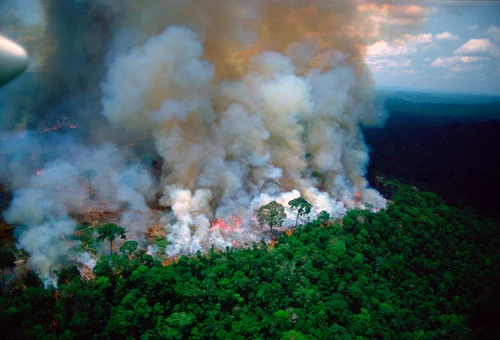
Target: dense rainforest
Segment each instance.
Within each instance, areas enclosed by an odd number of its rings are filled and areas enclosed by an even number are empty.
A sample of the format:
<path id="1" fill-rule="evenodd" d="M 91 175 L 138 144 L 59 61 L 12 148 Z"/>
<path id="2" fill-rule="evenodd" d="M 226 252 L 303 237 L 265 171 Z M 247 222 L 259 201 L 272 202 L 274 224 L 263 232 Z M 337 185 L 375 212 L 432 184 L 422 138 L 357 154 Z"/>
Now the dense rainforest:
<path id="1" fill-rule="evenodd" d="M 397 94 L 393 94 L 384 102 L 385 108 L 391 113 L 383 129 L 375 128 L 364 130 L 366 141 L 370 148 L 370 163 L 368 169 L 368 177 L 373 187 L 377 186 L 376 178 L 378 174 L 388 174 L 399 177 L 423 190 L 430 191 L 438 194 L 450 204 L 462 208 L 470 208 L 480 215 L 489 216 L 500 220 L 497 194 L 500 190 L 500 182 L 498 178 L 500 159 L 500 153 L 495 151 L 495 147 L 500 144 L 500 97 L 487 100 L 479 96 L 453 95 L 448 102 L 444 95 L 439 95 L 433 104 L 433 95 L 408 92 L 400 96 L 406 100 L 400 99 Z"/>
<path id="2" fill-rule="evenodd" d="M 5 339 L 262 339 L 495 339 L 500 333 L 500 295 L 497 288 L 499 282 L 500 246 L 496 222 L 479 217 L 468 211 L 448 206 L 439 196 L 393 180 L 385 182 L 384 191 L 391 200 L 388 209 L 375 213 L 364 210 L 351 210 L 341 221 L 320 219 L 297 227 L 293 234 L 282 233 L 274 244 L 262 242 L 244 249 L 227 249 L 223 252 L 212 251 L 190 257 L 180 257 L 177 262 L 164 266 L 156 259 L 135 247 L 122 247 L 119 253 L 103 256 L 94 268 L 94 279 L 83 279 L 75 265 L 69 265 L 58 273 L 58 289 L 44 288 L 37 276 L 31 272 L 17 285 L 4 292 L 1 298 L 0 326 Z"/>

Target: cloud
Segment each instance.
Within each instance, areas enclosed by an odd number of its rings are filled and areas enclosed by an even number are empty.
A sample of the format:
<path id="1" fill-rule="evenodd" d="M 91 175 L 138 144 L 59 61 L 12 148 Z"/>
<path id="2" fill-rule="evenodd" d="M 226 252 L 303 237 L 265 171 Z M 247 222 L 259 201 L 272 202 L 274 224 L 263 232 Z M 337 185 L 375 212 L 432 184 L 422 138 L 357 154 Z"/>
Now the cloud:
<path id="1" fill-rule="evenodd" d="M 381 73 L 390 71 L 395 70 L 399 73 L 405 72 L 412 64 L 412 60 L 403 56 L 397 56 L 393 57 L 369 57 L 366 59 L 366 63 L 372 72 L 377 73 Z"/>
<path id="2" fill-rule="evenodd" d="M 356 9 L 358 17 L 365 23 L 366 29 L 364 33 L 365 43 L 370 44 L 382 39 L 390 41 L 404 33 L 414 32 L 429 20 L 427 19 L 434 14 L 434 10 L 431 6 L 416 4 L 402 4 L 392 0 L 377 0 L 347 1 L 343 0 L 343 2 L 352 3 L 358 2 Z"/>
<path id="3" fill-rule="evenodd" d="M 469 25 L 465 27 L 467 28 L 465 29 L 472 31 L 477 30 L 479 29 L 479 25 Z"/>
<path id="4" fill-rule="evenodd" d="M 390 45 L 387 41 L 381 40 L 367 47 L 367 55 L 371 57 L 386 57 L 404 55 L 410 53 L 409 47 L 404 45 Z"/>
<path id="5" fill-rule="evenodd" d="M 397 5 L 391 4 L 380 4 L 370 3 L 357 6 L 358 12 L 367 12 L 371 14 L 372 21 L 379 24 L 384 24 L 394 26 L 404 26 L 417 25 L 423 23 L 427 20 L 427 16 L 430 14 L 428 8 L 414 4 Z"/>
<path id="6" fill-rule="evenodd" d="M 388 42 L 384 40 L 379 41 L 367 47 L 367 55 L 366 62 L 369 66 L 372 72 L 380 72 L 392 69 L 397 68 L 400 73 L 414 74 L 418 71 L 409 69 L 405 70 L 400 69 L 411 66 L 411 60 L 406 57 L 407 55 L 411 55 L 434 46 L 433 41 L 433 35 L 430 33 L 415 35 L 405 34 L 391 42 Z"/>
<path id="7" fill-rule="evenodd" d="M 398 59 L 368 59 L 366 62 L 369 66 L 372 71 L 375 72 L 381 72 L 387 70 L 387 69 L 398 68 L 398 69 L 411 66 L 411 60 L 407 58 L 402 58 Z M 401 70 L 397 71 L 401 72 Z"/>
<path id="8" fill-rule="evenodd" d="M 444 32 L 437 34 L 435 37 L 436 40 L 459 40 L 460 38 L 456 35 L 455 35 L 450 32 Z"/>
<path id="9" fill-rule="evenodd" d="M 490 35 L 494 41 L 499 42 L 500 42 L 500 27 L 492 25 L 487 31 Z"/>
<path id="10" fill-rule="evenodd" d="M 367 47 L 367 55 L 370 57 L 389 57 L 405 55 L 416 53 L 419 49 L 426 48 L 421 46 L 417 47 L 417 45 L 430 45 L 433 41 L 433 37 L 431 33 L 426 34 L 421 34 L 417 35 L 405 34 L 391 42 L 390 43 L 384 40 L 379 41 Z"/>
<path id="11" fill-rule="evenodd" d="M 453 72 L 475 71 L 483 68 L 485 66 L 481 63 L 490 59 L 486 57 L 470 56 L 455 56 L 453 57 L 438 57 L 432 62 L 431 66 L 436 67 L 449 68 Z"/>
<path id="12" fill-rule="evenodd" d="M 485 57 L 465 56 L 455 56 L 453 57 L 439 57 L 435 59 L 431 65 L 431 66 L 436 67 L 450 67 L 457 64 L 471 64 L 489 60 L 490 59 Z"/>
<path id="13" fill-rule="evenodd" d="M 433 42 L 433 36 L 430 32 L 426 34 L 419 34 L 417 35 L 405 34 L 400 38 L 393 40 L 397 44 L 406 44 L 410 45 L 425 44 L 429 44 Z"/>
<path id="14" fill-rule="evenodd" d="M 491 43 L 490 39 L 472 39 L 467 42 L 454 51 L 454 55 L 460 55 L 489 54 L 495 56 L 500 56 L 500 48 L 496 45 Z"/>

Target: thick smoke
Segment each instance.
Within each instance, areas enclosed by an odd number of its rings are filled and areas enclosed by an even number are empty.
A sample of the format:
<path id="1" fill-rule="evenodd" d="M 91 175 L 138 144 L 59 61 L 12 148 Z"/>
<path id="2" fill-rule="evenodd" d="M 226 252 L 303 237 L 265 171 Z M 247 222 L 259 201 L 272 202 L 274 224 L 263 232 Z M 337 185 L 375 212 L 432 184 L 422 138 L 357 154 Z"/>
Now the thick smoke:
<path id="1" fill-rule="evenodd" d="M 157 3 L 135 15 L 137 9 L 127 8 L 122 18 L 122 31 L 127 38 L 117 40 L 109 67 L 108 75 L 103 85 L 103 114 L 113 123 L 119 124 L 130 131 L 154 136 L 156 150 L 165 162 L 161 182 L 164 194 L 159 203 L 172 206 L 176 222 L 167 224 L 170 256 L 193 252 L 219 242 L 212 240 L 207 232 L 210 220 L 234 215 L 243 219 L 242 228 L 249 229 L 240 236 L 253 238 L 251 218 L 258 206 L 255 202 L 266 203 L 272 198 L 263 188 L 270 179 L 279 185 L 279 196 L 297 190 L 315 205 L 320 205 L 334 216 L 341 215 L 347 207 L 364 202 L 379 208 L 385 204 L 381 197 L 368 188 L 364 178 L 368 155 L 360 128 L 360 124 L 378 124 L 384 114 L 373 107 L 370 74 L 363 62 L 364 48 L 361 39 L 364 35 L 353 3 L 334 1 L 301 2 L 297 1 L 270 1 L 226 2 L 216 9 L 202 1 L 188 1 L 181 4 Z M 315 170 L 323 175 L 322 184 L 311 175 Z M 135 32 L 134 36 L 126 36 L 129 31 Z M 320 184 L 325 192 L 315 189 Z M 360 195 L 361 202 L 356 201 L 355 195 Z M 233 240 L 223 238 L 229 245 Z"/>
<path id="2" fill-rule="evenodd" d="M 156 185 L 148 170 L 140 163 L 127 160 L 127 152 L 111 144 L 104 144 L 93 147 L 84 146 L 72 140 L 67 136 L 50 136 L 46 138 L 28 134 L 21 136 L 8 135 L 0 144 L 1 156 L 0 169 L 3 181 L 9 181 L 12 190 L 15 190 L 11 203 L 4 215 L 6 221 L 19 226 L 18 235 L 18 247 L 30 253 L 29 263 L 47 278 L 50 272 L 57 264 L 75 256 L 71 251 L 79 244 L 71 239 L 77 225 L 75 218 L 93 213 L 124 210 L 118 220 L 128 231 L 129 237 L 144 241 L 144 226 L 152 225 L 153 217 L 151 211 L 145 201 L 154 199 Z"/>
<path id="3" fill-rule="evenodd" d="M 368 154 L 360 127 L 384 123 L 384 112 L 374 106 L 371 75 L 364 62 L 365 44 L 373 35 L 374 24 L 364 3 L 340 0 L 299 1 L 289 0 L 156 1 L 64 1 L 42 0 L 45 33 L 39 45 L 41 72 L 19 80 L 0 92 L 0 109 L 8 122 L 1 147 L 1 179 L 15 194 L 4 216 L 7 221 L 20 226 L 17 245 L 30 253 L 32 267 L 46 275 L 65 258 L 73 256 L 77 262 L 86 257 L 73 251 L 77 246 L 68 236 L 75 232 L 77 215 L 96 209 L 118 212 L 112 219 L 127 228 L 128 236 L 147 246 L 146 229 L 155 223 L 166 229 L 167 255 L 191 254 L 212 247 L 242 246 L 259 240 L 261 232 L 253 217 L 260 206 L 274 200 L 286 206 L 290 220 L 295 219 L 286 202 L 301 195 L 314 205 L 309 219 L 326 209 L 333 217 L 340 217 L 350 208 L 370 206 L 374 209 L 385 208 L 385 200 L 368 186 L 365 176 Z M 45 126 L 61 119 L 67 125 L 76 129 L 61 129 L 48 138 L 42 131 Z M 146 139 L 141 149 L 127 145 L 138 136 Z M 6 100 L 22 87 L 25 91 L 16 99 Z M 163 165 L 156 173 L 150 158 Z M 34 94 L 37 100 L 25 100 Z M 156 203 L 164 208 L 153 210 Z"/>

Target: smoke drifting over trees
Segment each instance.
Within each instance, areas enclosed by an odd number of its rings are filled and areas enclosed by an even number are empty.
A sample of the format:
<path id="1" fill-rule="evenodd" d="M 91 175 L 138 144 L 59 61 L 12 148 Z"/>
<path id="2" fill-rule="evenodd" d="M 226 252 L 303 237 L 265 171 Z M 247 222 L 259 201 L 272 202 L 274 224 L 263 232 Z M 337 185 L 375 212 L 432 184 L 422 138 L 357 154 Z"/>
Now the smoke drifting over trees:
<path id="1" fill-rule="evenodd" d="M 284 204 L 292 226 L 295 216 L 286 203 L 300 195 L 312 204 L 312 217 L 324 210 L 334 217 L 342 216 L 349 208 L 369 205 L 375 209 L 385 208 L 385 200 L 374 190 L 369 188 L 365 176 L 368 154 L 360 127 L 383 124 L 385 112 L 374 106 L 371 75 L 364 62 L 365 44 L 383 31 L 372 11 L 389 12 L 395 8 L 389 4 L 334 0 L 298 1 L 200 1 L 40 1 L 40 15 L 34 16 L 44 33 L 32 54 L 39 72 L 29 74 L 0 91 L 0 114 L 4 131 L 0 143 L 0 179 L 15 193 L 4 218 L 10 223 L 19 225 L 18 246 L 30 252 L 33 269 L 46 274 L 64 258 L 72 255 L 74 244 L 64 239 L 77 226 L 71 214 L 91 210 L 97 205 L 121 212 L 115 222 L 126 228 L 128 237 L 144 243 L 146 228 L 156 222 L 166 229 L 168 256 L 192 253 L 212 247 L 223 248 L 258 240 L 261 231 L 253 219 L 259 207 L 272 201 Z M 57 120 L 75 127 L 52 134 L 39 133 Z M 146 153 L 161 161 L 163 165 L 160 175 L 153 175 L 152 166 L 143 160 Z M 91 190 L 81 174 L 89 168 L 95 169 Z M 150 141 L 135 149 L 127 146 L 140 135 Z M 215 219 L 229 221 L 231 231 L 211 224 Z M 152 211 L 150 207 L 155 200 L 172 210 Z M 422 13 L 399 10 L 403 15 L 420 17 Z M 30 9 L 18 5 L 18 14 Z"/>

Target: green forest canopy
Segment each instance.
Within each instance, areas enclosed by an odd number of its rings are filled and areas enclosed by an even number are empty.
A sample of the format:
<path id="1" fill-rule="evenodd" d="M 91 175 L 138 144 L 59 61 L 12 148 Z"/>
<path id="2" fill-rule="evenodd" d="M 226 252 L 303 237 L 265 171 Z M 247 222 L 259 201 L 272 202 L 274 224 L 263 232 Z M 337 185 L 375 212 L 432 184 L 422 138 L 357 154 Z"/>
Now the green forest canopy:
<path id="1" fill-rule="evenodd" d="M 168 266 L 162 266 L 157 260 L 132 246 L 117 254 L 102 257 L 94 269 L 95 279 L 86 281 L 71 266 L 60 272 L 58 291 L 43 288 L 32 272 L 24 280 L 24 284 L 1 297 L 1 326 L 7 339 L 113 339 L 117 338 L 144 339 L 420 339 L 492 339 L 499 334 L 499 303 L 495 284 L 499 282 L 499 243 L 496 223 L 483 220 L 472 214 L 446 205 L 436 194 L 419 191 L 412 186 L 399 185 L 388 209 L 377 213 L 357 210 L 351 211 L 339 222 L 321 226 L 324 219 L 301 226 L 290 236 L 283 234 L 272 249 L 263 242 L 247 249 L 234 249 L 182 258 Z"/>

